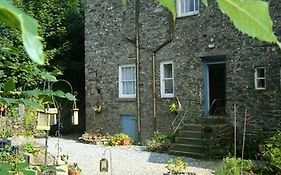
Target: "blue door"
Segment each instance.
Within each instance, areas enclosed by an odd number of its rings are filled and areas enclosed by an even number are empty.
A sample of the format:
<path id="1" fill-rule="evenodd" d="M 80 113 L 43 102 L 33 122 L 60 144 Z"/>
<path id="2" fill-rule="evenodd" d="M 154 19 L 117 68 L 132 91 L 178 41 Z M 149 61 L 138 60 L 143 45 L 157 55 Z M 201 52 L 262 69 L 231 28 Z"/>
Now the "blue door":
<path id="1" fill-rule="evenodd" d="M 136 140 L 136 119 L 134 115 L 121 115 L 121 124 L 122 132 L 128 134 L 130 138 L 134 141 Z"/>

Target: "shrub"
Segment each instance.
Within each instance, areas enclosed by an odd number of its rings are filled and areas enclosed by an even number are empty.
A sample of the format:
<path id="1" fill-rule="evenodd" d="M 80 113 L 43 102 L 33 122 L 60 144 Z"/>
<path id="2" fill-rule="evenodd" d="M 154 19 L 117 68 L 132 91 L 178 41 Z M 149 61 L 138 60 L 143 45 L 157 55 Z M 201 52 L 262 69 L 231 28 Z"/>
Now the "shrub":
<path id="1" fill-rule="evenodd" d="M 266 142 L 264 154 L 263 154 L 265 158 L 268 162 L 271 167 L 276 171 L 276 174 L 281 174 L 281 133 L 279 130 L 276 134 L 269 138 Z"/>
<path id="2" fill-rule="evenodd" d="M 151 140 L 148 140 L 146 144 L 147 148 L 148 151 L 159 152 L 164 152 L 168 151 L 169 148 L 171 143 L 171 139 L 169 135 L 163 133 L 158 131 L 155 131 L 153 135 Z"/>
<path id="3" fill-rule="evenodd" d="M 249 160 L 242 160 L 241 158 L 237 158 L 231 157 L 233 158 L 227 157 L 223 160 L 222 166 L 215 172 L 215 175 L 238 175 L 251 174 L 255 174 L 252 172 L 253 168 L 253 163 Z"/>
<path id="4" fill-rule="evenodd" d="M 184 173 L 184 172 L 188 165 L 185 161 L 182 160 L 182 158 L 178 157 L 174 160 L 172 159 L 168 161 L 168 163 L 166 167 L 168 169 L 169 173 L 173 173 L 171 174 L 176 175 Z"/>
<path id="5" fill-rule="evenodd" d="M 115 134 L 109 138 L 109 145 L 112 146 L 123 145 L 123 141 L 125 140 L 129 140 L 131 143 L 131 140 L 129 136 L 127 134 L 123 133 L 119 133 Z"/>

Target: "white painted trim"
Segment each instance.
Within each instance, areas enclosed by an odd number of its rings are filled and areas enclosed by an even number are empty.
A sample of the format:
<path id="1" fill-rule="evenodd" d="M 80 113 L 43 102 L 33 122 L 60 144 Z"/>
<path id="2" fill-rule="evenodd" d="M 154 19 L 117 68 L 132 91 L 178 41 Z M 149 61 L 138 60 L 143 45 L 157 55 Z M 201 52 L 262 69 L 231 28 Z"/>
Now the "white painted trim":
<path id="1" fill-rule="evenodd" d="M 119 94 L 119 98 L 136 98 L 136 94 L 123 94 L 122 91 L 123 93 L 122 89 L 123 91 L 122 76 L 122 68 L 129 67 L 134 67 L 135 69 L 135 65 L 133 64 L 129 64 L 125 65 L 121 65 L 119 66 L 118 77 Z M 135 93 L 136 91 L 136 87 L 135 88 Z M 135 80 L 136 82 L 136 77 Z M 134 76 L 136 76 L 135 74 Z M 136 83 L 134 84 L 136 85 Z"/>
<path id="2" fill-rule="evenodd" d="M 254 79 L 255 85 L 255 89 L 258 90 L 265 90 L 266 88 L 266 71 L 265 67 L 257 67 L 256 69 L 255 67 Z M 257 70 L 260 69 L 264 69 L 264 77 L 257 77 Z M 258 87 L 258 80 L 263 80 L 263 78 L 265 82 L 264 87 Z"/>
<path id="3" fill-rule="evenodd" d="M 173 61 L 164 61 L 160 63 L 160 88 L 161 98 L 173 98 L 175 97 L 174 93 L 175 95 L 174 80 L 174 66 Z M 165 93 L 165 88 L 164 79 L 163 81 L 164 77 L 164 65 L 168 65 L 166 64 L 172 64 L 172 77 L 173 93 Z"/>
<path id="4" fill-rule="evenodd" d="M 181 2 L 180 0 L 176 0 L 176 5 L 177 11 L 176 9 L 177 13 L 177 17 L 182 17 L 195 15 L 199 14 L 200 2 L 200 0 L 194 0 L 195 1 L 194 6 L 196 2 L 197 1 L 198 3 L 198 10 L 191 11 L 183 13 L 181 13 L 181 5 L 180 1 Z"/>

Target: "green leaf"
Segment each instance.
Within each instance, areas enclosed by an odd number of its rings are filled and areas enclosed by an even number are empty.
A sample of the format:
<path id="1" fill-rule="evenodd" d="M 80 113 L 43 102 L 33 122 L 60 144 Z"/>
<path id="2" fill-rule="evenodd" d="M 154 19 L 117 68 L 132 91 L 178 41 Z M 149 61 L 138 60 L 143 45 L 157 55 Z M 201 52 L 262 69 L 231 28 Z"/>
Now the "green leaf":
<path id="1" fill-rule="evenodd" d="M 65 93 L 63 91 L 59 90 L 58 90 L 54 92 L 56 96 L 63 98 L 65 98 Z"/>
<path id="2" fill-rule="evenodd" d="M 27 99 L 20 99 L 19 102 L 22 103 L 23 103 L 23 104 L 35 109 L 39 109 L 43 110 L 44 109 L 43 106 L 38 103 L 35 102 Z"/>
<path id="3" fill-rule="evenodd" d="M 9 92 L 10 91 L 14 91 L 16 88 L 15 83 L 13 79 L 9 79 L 9 80 L 5 82 L 3 86 L 4 90 L 4 91 Z"/>
<path id="4" fill-rule="evenodd" d="M 206 6 L 208 6 L 208 0 L 202 0 L 202 3 Z"/>
<path id="5" fill-rule="evenodd" d="M 33 96 L 34 97 L 38 97 L 41 91 L 42 90 L 36 89 L 32 89 L 34 90 L 22 91 L 22 95 L 23 95 L 27 97 Z"/>
<path id="6" fill-rule="evenodd" d="M 4 98 L 6 97 L 2 98 L 3 99 L 5 103 L 9 104 L 13 104 L 17 102 L 17 99 L 9 98 Z"/>
<path id="7" fill-rule="evenodd" d="M 176 5 L 175 0 L 157 0 L 160 4 L 166 8 L 172 13 L 173 19 L 174 21 L 176 18 Z"/>
<path id="8" fill-rule="evenodd" d="M 265 41 L 273 43 L 277 43 L 277 38 L 272 31 L 273 22 L 272 21 L 270 16 L 269 11 L 268 3 L 261 0 L 217 0 L 219 6 L 223 13 L 227 14 L 230 17 L 234 24 L 236 28 L 242 32 L 247 34 L 252 37 L 254 37 L 262 41 Z M 280 48 L 280 43 L 279 46 Z"/>
<path id="9" fill-rule="evenodd" d="M 123 5 L 126 5 L 128 2 L 128 0 L 122 0 Z"/>
<path id="10" fill-rule="evenodd" d="M 17 8 L 9 2 L 5 0 L 0 0 L 0 21 L 4 22 L 5 23 L 11 27 L 21 30 L 24 48 L 31 59 L 35 62 L 39 64 L 44 64 L 44 60 L 43 49 L 40 39 L 38 35 L 38 22 L 34 19 L 27 15 L 21 10 Z"/>
<path id="11" fill-rule="evenodd" d="M 49 82 L 57 82 L 58 81 L 56 77 L 54 76 L 49 72 L 42 72 L 41 74 L 41 78 L 48 81 Z"/>
<path id="12" fill-rule="evenodd" d="M 73 101 L 76 99 L 75 96 L 69 93 L 66 93 L 65 96 L 68 100 Z"/>

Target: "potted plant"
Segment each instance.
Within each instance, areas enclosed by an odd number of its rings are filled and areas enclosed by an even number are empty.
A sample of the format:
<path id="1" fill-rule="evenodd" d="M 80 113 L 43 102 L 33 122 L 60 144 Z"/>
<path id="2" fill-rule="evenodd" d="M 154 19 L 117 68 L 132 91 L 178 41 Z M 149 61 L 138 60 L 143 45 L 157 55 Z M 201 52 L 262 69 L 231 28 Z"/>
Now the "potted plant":
<path id="1" fill-rule="evenodd" d="M 185 169 L 187 168 L 187 164 L 186 162 L 181 159 L 183 158 L 178 157 L 174 160 L 172 159 L 168 161 L 168 163 L 166 167 L 167 168 L 169 172 L 168 174 L 177 175 L 185 174 Z"/>
<path id="2" fill-rule="evenodd" d="M 79 168 L 77 163 L 74 163 L 68 166 L 68 175 L 80 175 L 81 169 Z"/>
<path id="3" fill-rule="evenodd" d="M 127 145 L 131 144 L 131 140 L 129 136 L 128 135 L 124 133 L 120 133 L 121 143 L 121 145 Z"/>

